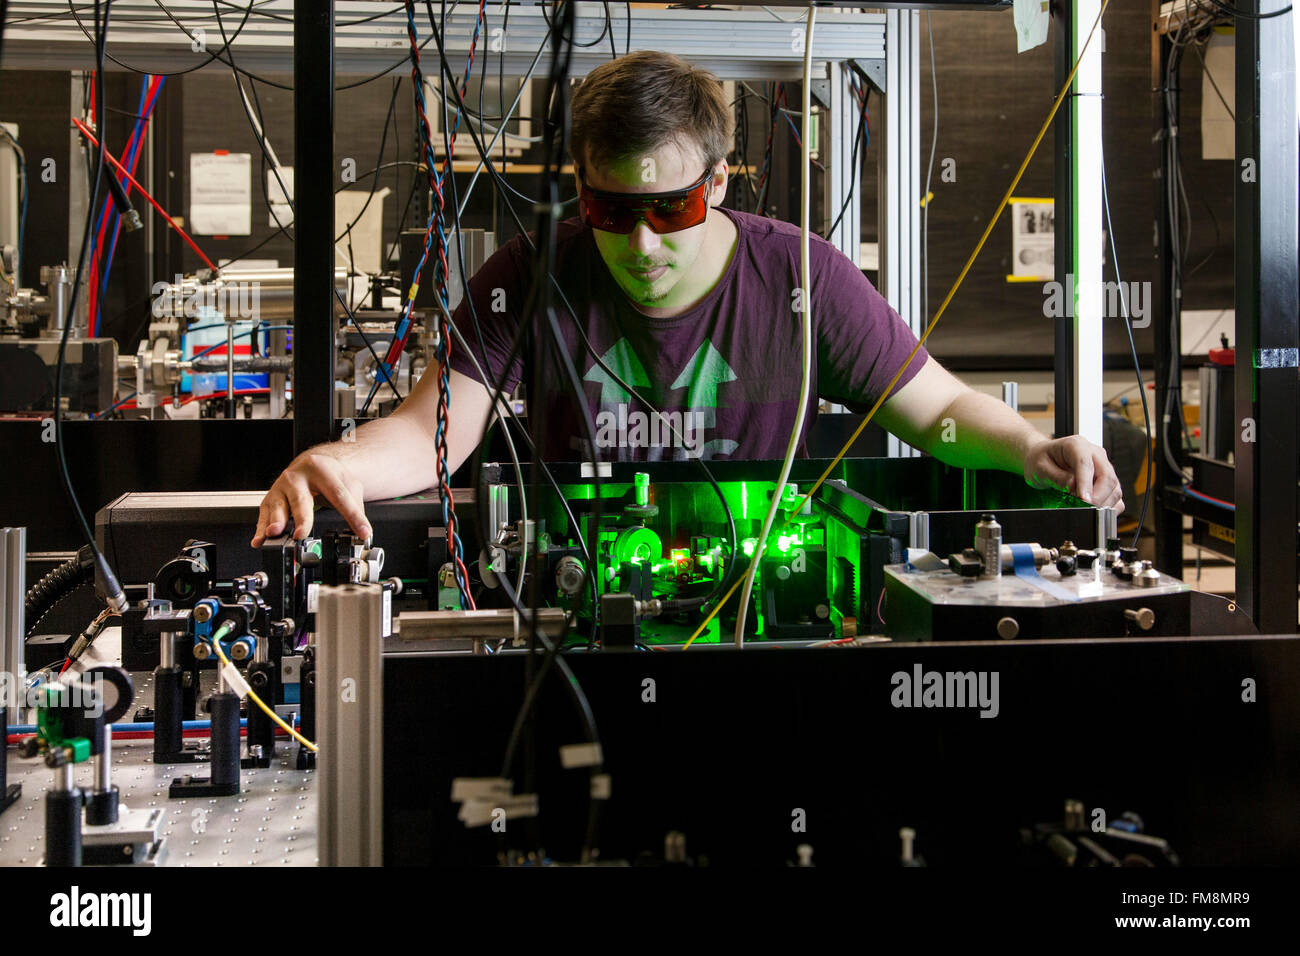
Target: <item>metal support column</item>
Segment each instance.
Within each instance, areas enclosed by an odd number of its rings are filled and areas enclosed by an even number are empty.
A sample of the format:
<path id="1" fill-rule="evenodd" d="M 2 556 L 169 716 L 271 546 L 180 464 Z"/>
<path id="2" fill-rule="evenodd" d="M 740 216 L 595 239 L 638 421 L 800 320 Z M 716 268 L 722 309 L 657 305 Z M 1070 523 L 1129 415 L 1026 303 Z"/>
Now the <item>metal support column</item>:
<path id="1" fill-rule="evenodd" d="M 1055 121 L 1055 280 L 1075 292 L 1067 314 L 1056 319 L 1054 376 L 1055 435 L 1080 434 L 1100 446 L 1102 439 L 1102 226 L 1100 146 L 1101 140 L 1101 39 L 1099 27 L 1084 53 L 1068 102 Z M 1089 36 L 1100 7 L 1100 0 L 1069 0 L 1056 7 L 1055 88 L 1064 83 Z"/>
<path id="2" fill-rule="evenodd" d="M 830 92 L 830 108 L 827 114 L 829 127 L 824 213 L 828 229 L 838 216 L 839 222 L 827 239 L 856 265 L 860 260 L 861 228 L 861 167 L 863 160 L 861 147 L 857 150 L 855 163 L 854 144 L 856 140 L 861 111 L 854 97 L 850 83 L 853 73 L 847 62 L 828 63 Z M 855 164 L 860 173 L 855 176 Z M 840 216 L 841 207 L 845 212 Z"/>
<path id="3" fill-rule="evenodd" d="M 879 164 L 880 202 L 879 291 L 918 337 L 923 331 L 927 319 L 921 316 L 920 210 L 922 169 L 920 159 L 919 11 L 886 10 L 886 74 Z M 887 452 L 890 457 L 916 457 L 919 453 L 890 433 Z"/>
<path id="4" fill-rule="evenodd" d="M 1172 445 L 1168 436 L 1179 433 L 1175 423 L 1163 420 L 1170 389 L 1171 371 L 1176 384 L 1180 375 L 1181 334 L 1178 318 L 1178 299 L 1173 275 L 1174 263 L 1173 238 L 1170 227 L 1170 186 L 1172 171 L 1168 158 L 1167 129 L 1178 126 L 1181 117 L 1170 112 L 1170 102 L 1165 90 L 1167 69 L 1172 51 L 1168 35 L 1153 29 L 1152 66 L 1153 113 L 1158 157 L 1153 182 L 1156 193 L 1155 243 L 1153 353 L 1154 403 L 1152 410 L 1155 443 L 1154 466 L 1154 561 L 1156 568 L 1165 573 L 1181 577 L 1183 566 L 1183 517 L 1180 500 L 1169 489 L 1181 487 L 1182 473 L 1168 464 L 1170 457 L 1181 463 L 1181 442 Z M 1152 0 L 1152 23 L 1160 23 L 1160 0 Z"/>
<path id="5" fill-rule="evenodd" d="M 1236 22 L 1236 155 L 1235 185 L 1236 431 L 1235 507 L 1236 601 L 1263 633 L 1295 633 L 1297 622 L 1297 463 L 1298 339 L 1298 193 L 1295 64 L 1291 48 L 1294 15 L 1262 20 L 1239 17 Z M 1247 14 L 1277 11 L 1290 0 L 1238 0 L 1237 7 Z"/>
<path id="6" fill-rule="evenodd" d="M 316 680 L 319 803 L 318 854 L 321 866 L 380 866 L 383 855 L 383 699 L 381 650 L 384 591 L 377 585 L 350 584 L 319 587 Z"/>
<path id="7" fill-rule="evenodd" d="M 334 0 L 296 0 L 294 8 L 295 209 L 294 278 L 295 321 L 294 352 L 294 454 L 334 438 L 334 380 L 337 324 L 334 297 L 334 201 Z"/>

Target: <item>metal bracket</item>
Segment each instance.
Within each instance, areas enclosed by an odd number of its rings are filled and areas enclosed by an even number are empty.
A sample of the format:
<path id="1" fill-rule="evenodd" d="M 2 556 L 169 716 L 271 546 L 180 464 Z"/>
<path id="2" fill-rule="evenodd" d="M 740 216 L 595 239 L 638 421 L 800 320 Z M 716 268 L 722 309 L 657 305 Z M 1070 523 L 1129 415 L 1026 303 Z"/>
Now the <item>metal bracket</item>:
<path id="1" fill-rule="evenodd" d="M 879 59 L 860 59 L 854 58 L 848 62 L 865 77 L 879 92 L 883 93 L 887 92 L 885 60 Z"/>
<path id="2" fill-rule="evenodd" d="M 831 107 L 831 87 L 829 79 L 815 79 L 811 81 L 810 90 L 811 99 L 819 106 L 823 109 L 829 110 Z"/>

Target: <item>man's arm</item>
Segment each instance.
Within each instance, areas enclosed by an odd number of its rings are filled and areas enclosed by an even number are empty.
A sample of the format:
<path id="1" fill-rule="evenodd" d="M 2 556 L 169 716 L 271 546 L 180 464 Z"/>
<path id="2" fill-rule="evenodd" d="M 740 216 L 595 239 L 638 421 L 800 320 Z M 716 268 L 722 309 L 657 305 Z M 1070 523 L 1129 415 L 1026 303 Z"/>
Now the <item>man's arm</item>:
<path id="1" fill-rule="evenodd" d="M 884 402 L 876 419 L 899 438 L 945 462 L 967 468 L 994 468 L 1023 474 L 1027 482 L 1036 487 L 1052 486 L 1066 490 L 1094 506 L 1123 509 L 1120 484 L 1104 450 L 1078 435 L 1049 440 L 1002 401 L 973 390 L 929 358 L 914 378 Z"/>
<path id="2" fill-rule="evenodd" d="M 422 491 L 437 484 L 436 426 L 438 397 L 437 374 L 430 368 L 394 414 L 358 427 L 350 440 L 319 445 L 296 457 L 278 478 L 261 503 L 253 547 L 284 532 L 291 515 L 295 524 L 294 538 L 301 539 L 309 535 L 313 522 L 314 496 L 319 495 L 335 507 L 357 534 L 368 538 L 372 532 L 364 511 L 363 502 Z M 491 405 L 491 392 L 480 382 L 453 370 L 449 372 L 451 417 L 447 436 L 449 472 L 454 472 L 474 450 L 483 436 Z"/>

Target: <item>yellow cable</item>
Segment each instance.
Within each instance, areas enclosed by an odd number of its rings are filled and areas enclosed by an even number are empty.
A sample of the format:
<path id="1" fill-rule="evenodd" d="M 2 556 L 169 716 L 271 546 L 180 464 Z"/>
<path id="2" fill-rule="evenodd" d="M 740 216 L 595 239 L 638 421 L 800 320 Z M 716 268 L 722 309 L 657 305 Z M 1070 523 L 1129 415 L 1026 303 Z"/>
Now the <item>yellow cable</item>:
<path id="1" fill-rule="evenodd" d="M 977 244 L 939 308 L 906 360 L 843 447 L 826 468 L 816 482 L 803 496 L 789 515 L 798 514 L 845 456 L 874 416 L 926 341 L 958 290 L 1008 203 L 1074 81 L 1085 53 L 1111 0 L 1103 0 L 1100 10 L 1079 55 L 1027 154 Z M 705 630 L 710 622 L 720 611 L 742 582 L 737 582 L 728 591 L 685 643 L 681 649 L 688 649 Z M 790 524 L 789 516 L 780 531 Z"/>
<path id="2" fill-rule="evenodd" d="M 300 743 L 314 753 L 318 751 L 318 747 L 296 731 L 258 697 L 251 688 L 247 690 L 247 696 L 282 729 L 287 732 Z M 221 650 L 219 640 L 214 636 L 211 645 L 223 666 L 231 666 L 231 663 Z"/>

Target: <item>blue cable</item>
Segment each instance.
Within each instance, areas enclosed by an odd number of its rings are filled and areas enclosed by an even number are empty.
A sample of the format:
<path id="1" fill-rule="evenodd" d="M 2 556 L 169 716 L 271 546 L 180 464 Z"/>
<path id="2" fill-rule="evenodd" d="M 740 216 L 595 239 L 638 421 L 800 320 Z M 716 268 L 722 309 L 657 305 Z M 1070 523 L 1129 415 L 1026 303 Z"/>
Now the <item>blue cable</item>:
<path id="1" fill-rule="evenodd" d="M 1235 504 L 1222 501 L 1196 491 L 1189 487 L 1184 487 L 1184 493 L 1196 499 L 1230 511 L 1235 513 Z"/>
<path id="2" fill-rule="evenodd" d="M 156 725 L 152 722 L 136 722 L 134 723 L 119 723 L 111 725 L 115 731 L 130 732 L 152 732 Z M 182 730 L 205 730 L 210 729 L 210 720 L 190 720 L 182 722 Z M 11 725 L 8 729 L 8 734 L 32 734 L 37 732 L 37 725 L 25 724 L 23 725 Z M 240 727 L 247 727 L 247 718 L 240 718 Z"/>

